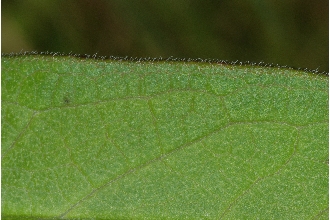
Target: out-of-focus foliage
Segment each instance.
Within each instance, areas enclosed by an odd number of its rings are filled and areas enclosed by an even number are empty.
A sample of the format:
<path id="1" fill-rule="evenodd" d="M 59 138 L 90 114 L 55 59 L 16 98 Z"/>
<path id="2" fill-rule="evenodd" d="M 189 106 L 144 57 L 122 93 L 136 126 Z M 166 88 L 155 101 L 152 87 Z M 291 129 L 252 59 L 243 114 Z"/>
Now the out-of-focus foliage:
<path id="1" fill-rule="evenodd" d="M 114 0 L 110 1 L 102 0 L 42 0 L 2 0 L 2 52 L 18 52 L 22 50 L 53 51 L 57 52 L 89 54 L 142 57 L 156 57 L 205 58 L 259 62 L 273 63 L 281 65 L 313 69 L 317 69 L 328 72 L 329 59 L 328 54 L 329 46 L 328 33 L 329 29 L 328 10 L 329 1 L 321 0 L 310 1 L 300 0 L 291 0 L 281 1 L 269 0 L 265 1 L 251 0 L 234 1 L 230 0 L 219 1 L 185 0 L 180 1 L 174 0 L 162 1 L 144 0 L 136 1 Z"/>

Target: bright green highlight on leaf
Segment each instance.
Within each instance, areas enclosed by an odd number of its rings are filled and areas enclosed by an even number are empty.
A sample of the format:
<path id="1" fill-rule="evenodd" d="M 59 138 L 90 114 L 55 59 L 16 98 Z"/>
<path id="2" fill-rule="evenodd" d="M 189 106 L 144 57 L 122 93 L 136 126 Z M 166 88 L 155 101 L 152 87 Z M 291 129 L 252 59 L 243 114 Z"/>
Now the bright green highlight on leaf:
<path id="1" fill-rule="evenodd" d="M 287 69 L 252 66 L 234 66 L 219 64 L 172 62 L 147 62 L 107 61 L 69 57 L 20 56 L 16 57 L 4 56 L 2 62 L 2 219 L 36 218 L 91 219 L 311 219 L 328 219 L 328 77 Z"/>

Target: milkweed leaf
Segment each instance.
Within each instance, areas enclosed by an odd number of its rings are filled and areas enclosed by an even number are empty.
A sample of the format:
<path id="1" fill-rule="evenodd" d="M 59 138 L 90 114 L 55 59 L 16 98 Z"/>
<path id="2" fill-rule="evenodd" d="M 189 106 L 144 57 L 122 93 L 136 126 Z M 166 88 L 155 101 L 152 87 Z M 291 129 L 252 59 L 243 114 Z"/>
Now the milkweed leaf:
<path id="1" fill-rule="evenodd" d="M 4 219 L 215 219 L 328 219 L 328 76 L 284 68 L 197 62 L 106 60 L 84 59 L 68 56 L 28 56 L 2 56 L 2 150 L 2 207 L 1 214 Z"/>

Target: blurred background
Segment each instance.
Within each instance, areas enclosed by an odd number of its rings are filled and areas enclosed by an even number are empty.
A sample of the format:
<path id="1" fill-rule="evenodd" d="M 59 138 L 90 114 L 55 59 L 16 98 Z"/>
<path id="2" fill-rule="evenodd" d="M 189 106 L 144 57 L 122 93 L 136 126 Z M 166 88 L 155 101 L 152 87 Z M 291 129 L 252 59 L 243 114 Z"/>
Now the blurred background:
<path id="1" fill-rule="evenodd" d="M 323 0 L 165 0 L 136 0 L 132 1 L 124 0 L 1 0 L 1 23 L 1 49 L 2 53 L 25 51 L 77 53 L 82 54 L 96 54 L 102 56 L 155 57 L 200 58 L 206 58 L 233 61 L 241 61 L 262 62 L 329 72 L 329 0 Z"/>

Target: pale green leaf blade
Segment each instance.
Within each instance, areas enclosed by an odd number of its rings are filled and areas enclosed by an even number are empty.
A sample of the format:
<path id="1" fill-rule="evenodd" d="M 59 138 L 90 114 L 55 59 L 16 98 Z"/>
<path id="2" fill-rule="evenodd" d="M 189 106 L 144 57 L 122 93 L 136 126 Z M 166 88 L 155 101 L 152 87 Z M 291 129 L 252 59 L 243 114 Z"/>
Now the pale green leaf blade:
<path id="1" fill-rule="evenodd" d="M 37 218 L 88 219 L 298 219 L 327 219 L 328 202 L 328 77 L 289 69 L 252 66 L 234 66 L 221 64 L 170 62 L 107 61 L 69 57 L 22 56 L 14 57 L 4 56 L 2 63 L 2 218 L 7 219 Z"/>

